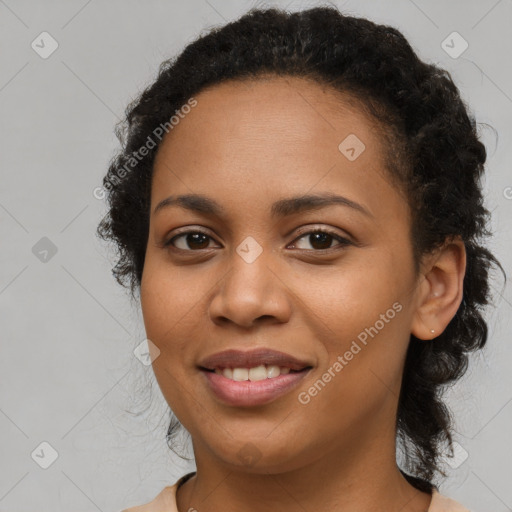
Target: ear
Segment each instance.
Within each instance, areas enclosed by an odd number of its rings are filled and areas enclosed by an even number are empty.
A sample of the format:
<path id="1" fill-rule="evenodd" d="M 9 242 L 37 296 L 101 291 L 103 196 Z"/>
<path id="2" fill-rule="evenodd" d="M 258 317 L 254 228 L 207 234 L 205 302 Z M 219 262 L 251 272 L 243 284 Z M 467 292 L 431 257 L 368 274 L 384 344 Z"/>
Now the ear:
<path id="1" fill-rule="evenodd" d="M 463 295 L 463 283 L 466 267 L 466 253 L 463 241 L 459 238 L 448 240 L 443 246 L 428 257 L 424 263 L 422 271 L 422 280 L 419 285 L 418 302 L 412 321 L 411 332 L 415 337 L 425 340 L 430 340 L 440 335 L 455 315 L 461 303 Z"/>

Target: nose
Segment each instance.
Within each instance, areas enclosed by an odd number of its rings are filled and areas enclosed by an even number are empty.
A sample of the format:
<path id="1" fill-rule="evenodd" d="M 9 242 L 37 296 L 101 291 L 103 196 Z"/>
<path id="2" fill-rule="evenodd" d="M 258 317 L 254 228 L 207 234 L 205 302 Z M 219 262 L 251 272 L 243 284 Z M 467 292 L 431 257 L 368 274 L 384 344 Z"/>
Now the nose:
<path id="1" fill-rule="evenodd" d="M 286 284 L 286 276 L 277 267 L 274 259 L 263 251 L 252 263 L 243 259 L 237 252 L 233 252 L 232 262 L 224 277 L 218 283 L 209 306 L 210 319 L 217 325 L 232 323 L 245 328 L 250 328 L 259 323 L 285 323 L 289 320 L 291 313 L 290 289 Z"/>

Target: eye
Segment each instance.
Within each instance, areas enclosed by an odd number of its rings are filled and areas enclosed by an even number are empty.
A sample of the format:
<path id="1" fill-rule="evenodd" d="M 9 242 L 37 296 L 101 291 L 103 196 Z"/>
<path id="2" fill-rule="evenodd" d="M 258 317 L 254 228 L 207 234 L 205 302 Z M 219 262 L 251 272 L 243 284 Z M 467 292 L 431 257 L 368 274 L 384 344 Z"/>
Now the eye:
<path id="1" fill-rule="evenodd" d="M 322 229 L 317 228 L 306 232 L 296 239 L 297 240 L 305 239 L 310 243 L 314 250 L 319 251 L 332 249 L 331 244 L 334 239 L 340 243 L 338 245 L 343 247 L 348 245 L 352 245 L 351 241 L 335 233 L 328 230 Z M 298 247 L 300 249 L 304 248 Z"/>
<path id="2" fill-rule="evenodd" d="M 164 242 L 163 247 L 171 246 L 177 249 L 185 251 L 190 251 L 208 249 L 210 242 L 213 238 L 209 235 L 199 230 L 191 231 L 190 230 L 181 233 Z M 353 244 L 350 240 L 328 230 L 318 228 L 306 232 L 294 240 L 293 244 L 302 239 L 307 239 L 313 248 L 312 250 L 316 252 L 324 250 L 328 250 L 333 248 L 331 244 L 334 240 L 338 242 L 338 246 L 343 247 Z M 298 249 L 304 249 L 309 250 L 308 248 L 298 247 Z"/>
<path id="3" fill-rule="evenodd" d="M 187 231 L 173 237 L 162 245 L 165 247 L 172 246 L 181 250 L 208 249 L 209 241 L 213 238 L 201 231 Z M 180 239 L 184 239 L 179 242 L 182 246 L 177 245 L 175 242 Z"/>

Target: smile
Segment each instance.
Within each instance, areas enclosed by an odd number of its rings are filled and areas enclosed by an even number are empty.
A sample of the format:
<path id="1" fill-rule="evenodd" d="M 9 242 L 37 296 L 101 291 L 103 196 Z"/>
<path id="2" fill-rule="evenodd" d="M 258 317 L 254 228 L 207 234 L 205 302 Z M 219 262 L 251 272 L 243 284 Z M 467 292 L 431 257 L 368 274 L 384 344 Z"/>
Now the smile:
<path id="1" fill-rule="evenodd" d="M 252 368 L 230 368 L 211 370 L 200 370 L 206 379 L 208 388 L 216 398 L 228 405 L 242 407 L 248 407 L 261 405 L 269 403 L 292 391 L 309 372 L 313 368 L 309 367 L 295 371 L 288 368 L 281 368 L 277 366 L 263 366 Z"/>

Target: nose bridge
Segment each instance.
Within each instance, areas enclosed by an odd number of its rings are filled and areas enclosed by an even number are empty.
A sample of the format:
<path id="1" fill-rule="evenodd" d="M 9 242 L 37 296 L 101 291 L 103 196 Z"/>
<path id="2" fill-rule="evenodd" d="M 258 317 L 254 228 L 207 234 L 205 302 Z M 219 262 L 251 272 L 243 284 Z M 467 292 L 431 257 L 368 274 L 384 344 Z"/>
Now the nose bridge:
<path id="1" fill-rule="evenodd" d="M 222 317 L 227 318 L 236 323 L 249 325 L 258 318 L 264 316 L 278 317 L 281 321 L 289 314 L 289 303 L 279 280 L 276 276 L 277 272 L 273 268 L 273 260 L 270 248 L 264 248 L 253 236 L 247 236 L 234 250 L 231 257 L 230 267 L 211 303 L 210 310 L 212 319 Z"/>
<path id="2" fill-rule="evenodd" d="M 245 237 L 242 241 L 236 248 L 236 252 L 241 259 L 247 264 L 250 265 L 254 263 L 257 259 L 261 259 L 260 257 L 264 251 L 268 252 L 268 248 L 264 249 L 262 245 L 251 235 Z"/>
<path id="3" fill-rule="evenodd" d="M 268 257 L 271 250 L 258 242 L 254 237 L 249 235 L 242 240 L 235 248 L 231 262 L 231 270 L 226 277 L 229 281 L 226 285 L 243 288 L 240 290 L 230 290 L 247 296 L 247 298 L 252 295 L 257 296 L 257 300 L 262 300 L 263 296 L 270 291 L 270 285 L 271 281 L 270 276 L 275 276 L 271 270 L 272 264 L 272 258 Z"/>

